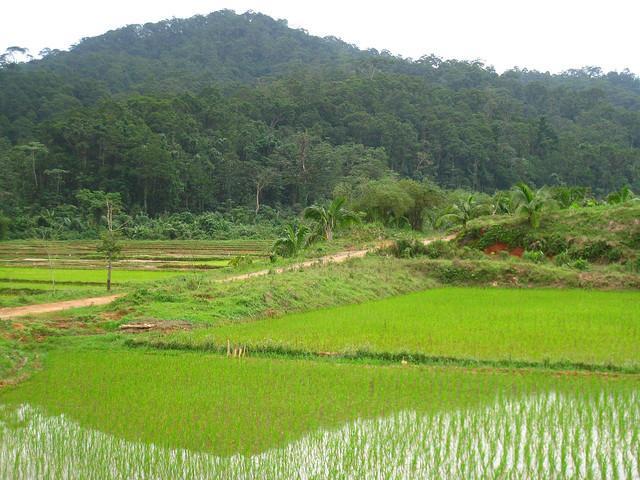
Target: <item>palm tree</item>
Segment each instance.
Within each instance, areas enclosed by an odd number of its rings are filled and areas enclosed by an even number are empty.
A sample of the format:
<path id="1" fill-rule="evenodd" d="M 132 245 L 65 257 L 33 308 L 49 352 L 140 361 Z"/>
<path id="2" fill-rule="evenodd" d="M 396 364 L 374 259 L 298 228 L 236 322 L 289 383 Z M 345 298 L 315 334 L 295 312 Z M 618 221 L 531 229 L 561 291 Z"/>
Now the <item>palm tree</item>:
<path id="1" fill-rule="evenodd" d="M 542 212 L 550 206 L 552 201 L 544 187 L 537 190 L 533 189 L 523 182 L 519 182 L 512 190 L 512 204 L 515 209 L 515 213 L 521 215 L 526 216 L 532 228 L 538 228 L 540 223 Z"/>
<path id="2" fill-rule="evenodd" d="M 629 201 L 634 199 L 634 194 L 628 186 L 624 186 L 619 190 L 608 195 L 607 199 L 607 203 L 612 204 L 618 204 L 625 203 Z"/>
<path id="3" fill-rule="evenodd" d="M 324 238 L 329 241 L 332 241 L 334 232 L 341 227 L 346 226 L 353 223 L 357 223 L 360 219 L 356 213 L 347 209 L 344 205 L 346 201 L 344 198 L 340 197 L 335 199 L 327 206 L 314 205 L 307 208 L 304 212 L 304 218 L 315 222 Z"/>
<path id="4" fill-rule="evenodd" d="M 488 204 L 491 215 L 508 214 L 512 214 L 512 206 L 511 197 L 508 192 L 504 191 L 498 191 L 493 197 Z"/>
<path id="5" fill-rule="evenodd" d="M 468 195 L 467 197 L 454 203 L 449 212 L 439 217 L 436 223 L 438 227 L 445 221 L 463 225 L 463 230 L 466 230 L 467 224 L 470 220 L 487 212 L 487 206 L 477 202 L 474 195 Z"/>
<path id="6" fill-rule="evenodd" d="M 307 245 L 309 229 L 306 225 L 287 224 L 284 229 L 283 235 L 274 243 L 273 248 L 274 252 L 284 257 L 294 256 Z"/>

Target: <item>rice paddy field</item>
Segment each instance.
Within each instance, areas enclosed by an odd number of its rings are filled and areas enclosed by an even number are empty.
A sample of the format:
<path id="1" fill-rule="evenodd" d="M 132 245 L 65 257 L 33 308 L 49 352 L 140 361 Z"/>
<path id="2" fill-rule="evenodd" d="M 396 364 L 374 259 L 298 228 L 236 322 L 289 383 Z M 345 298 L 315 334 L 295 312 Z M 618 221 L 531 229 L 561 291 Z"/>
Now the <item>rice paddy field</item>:
<path id="1" fill-rule="evenodd" d="M 73 299 L 103 294 L 106 280 L 105 261 L 96 253 L 96 241 L 59 241 L 45 242 L 33 240 L 0 242 L 0 308 Z M 112 281 L 116 291 L 127 290 L 135 284 L 152 282 L 193 272 L 203 272 L 226 268 L 233 257 L 246 256 L 259 263 L 267 257 L 272 242 L 258 240 L 232 241 L 124 241 L 121 257 L 114 265 Z"/>
<path id="2" fill-rule="evenodd" d="M 533 478 L 640 479 L 640 292 L 539 288 L 446 288 L 416 277 L 389 283 L 388 289 L 371 289 L 371 279 L 400 274 L 385 259 L 367 258 L 354 265 L 328 266 L 226 284 L 205 280 L 214 272 L 189 273 L 180 268 L 119 268 L 113 272 L 117 288 L 133 294 L 108 310 L 56 317 L 36 335 L 38 344 L 19 345 L 11 330 L 19 323 L 25 333 L 30 319 L 0 323 L 0 353 L 9 355 L 7 365 L 0 363 L 0 372 L 15 372 L 28 361 L 29 375 L 17 381 L 0 381 L 0 478 L 121 479 L 417 479 Z M 0 266 L 3 288 L 48 286 L 50 269 L 24 265 Z M 58 288 L 80 292 L 97 288 L 104 271 L 66 264 L 52 272 L 62 278 Z M 143 334 L 120 333 L 117 324 L 148 319 L 182 327 Z M 83 322 L 106 315 L 112 330 L 82 330 Z M 84 334 L 76 336 L 53 330 L 66 322 Z M 326 305 L 331 298 L 344 306 L 318 309 L 308 305 Z M 300 288 L 311 289 L 319 303 L 313 304 Z M 296 313 L 269 314 L 269 307 Z M 396 289 L 422 290 L 398 296 Z"/>
<path id="3" fill-rule="evenodd" d="M 228 342 L 261 352 L 389 358 L 419 361 L 446 361 L 557 366 L 561 367 L 626 369 L 640 374 L 640 292 L 605 292 L 578 290 L 475 288 L 438 288 L 383 300 L 248 322 L 242 322 L 137 340 L 166 348 L 182 348 L 224 351 Z"/>
<path id="4" fill-rule="evenodd" d="M 222 240 L 146 241 L 122 241 L 121 263 L 139 264 L 140 267 L 149 268 L 155 264 L 179 266 L 184 263 L 191 265 L 213 261 L 227 260 L 238 255 L 246 255 L 256 257 L 267 257 L 273 242 L 268 240 Z M 50 258 L 59 266 L 83 266 L 92 267 L 101 260 L 96 251 L 96 241 L 55 241 L 21 240 L 0 243 L 0 265 L 20 265 L 47 264 Z"/>
<path id="5" fill-rule="evenodd" d="M 640 413 L 637 378 L 588 375 L 550 375 L 544 372 L 517 373 L 506 371 L 461 369 L 257 358 L 230 359 L 210 354 L 88 351 L 51 354 L 44 370 L 22 386 L 3 393 L 0 432 L 0 474 L 5 478 L 300 478 L 483 478 L 637 478 Z"/>

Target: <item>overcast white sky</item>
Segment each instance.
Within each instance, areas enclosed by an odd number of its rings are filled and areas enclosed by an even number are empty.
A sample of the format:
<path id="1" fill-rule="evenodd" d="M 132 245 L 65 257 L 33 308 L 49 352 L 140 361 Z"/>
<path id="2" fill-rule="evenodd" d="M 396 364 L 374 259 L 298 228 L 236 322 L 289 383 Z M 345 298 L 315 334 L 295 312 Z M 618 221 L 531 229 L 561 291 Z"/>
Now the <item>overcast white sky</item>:
<path id="1" fill-rule="evenodd" d="M 341 0 L 305 1 L 299 0 L 99 0 L 21 0 L 8 2 L 0 8 L 0 52 L 12 45 L 27 47 L 35 54 L 45 47 L 65 49 L 83 37 L 94 36 L 127 24 L 149 22 L 174 17 L 187 17 L 227 8 L 242 12 L 250 9 L 288 20 L 291 27 L 305 29 L 318 36 L 334 35 L 363 48 L 387 49 L 396 54 L 414 58 L 433 53 L 445 58 L 480 59 L 502 71 L 514 66 L 555 72 L 587 65 L 597 65 L 606 70 L 620 70 L 627 68 L 640 74 L 639 34 L 640 0 L 436 0 L 355 1 Z"/>

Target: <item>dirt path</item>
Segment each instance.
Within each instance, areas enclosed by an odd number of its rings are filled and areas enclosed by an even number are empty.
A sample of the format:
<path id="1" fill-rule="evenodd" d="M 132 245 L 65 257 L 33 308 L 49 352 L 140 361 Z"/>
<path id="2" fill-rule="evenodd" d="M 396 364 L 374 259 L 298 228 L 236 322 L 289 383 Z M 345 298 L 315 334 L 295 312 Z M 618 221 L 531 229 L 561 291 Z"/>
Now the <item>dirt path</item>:
<path id="1" fill-rule="evenodd" d="M 271 274 L 280 274 L 289 271 L 332 263 L 342 263 L 353 258 L 361 258 L 372 252 L 389 245 L 388 241 L 367 249 L 345 251 L 334 254 L 273 269 L 266 269 L 228 277 L 218 280 L 221 283 L 245 280 L 256 277 L 265 276 Z M 55 312 L 75 308 L 104 305 L 111 303 L 123 295 L 113 295 L 109 296 L 97 297 L 43 304 L 39 304 L 20 307 L 0 308 L 0 319 L 7 319 L 27 315 Z M 454 238 L 456 234 L 445 237 L 439 237 L 423 240 L 423 244 L 427 245 L 437 240 L 449 241 Z"/>
<path id="2" fill-rule="evenodd" d="M 278 274 L 293 270 L 329 263 L 341 263 L 351 258 L 360 258 L 365 256 L 371 250 L 366 249 L 364 250 L 359 250 L 347 251 L 314 259 L 296 263 L 287 266 L 270 269 L 266 269 L 248 273 L 228 277 L 218 280 L 221 283 L 244 280 L 267 275 L 271 273 Z"/>
<path id="3" fill-rule="evenodd" d="M 248 279 L 267 275 L 271 273 L 279 274 L 289 271 L 307 267 L 332 263 L 342 263 L 353 258 L 361 258 L 365 256 L 369 253 L 389 246 L 390 241 L 386 241 L 368 249 L 345 251 L 298 263 L 274 269 L 266 269 L 250 273 L 227 277 L 218 281 L 223 283 Z M 423 240 L 423 244 L 427 245 L 437 240 L 451 241 L 455 237 L 455 233 L 449 236 L 432 238 Z"/>
<path id="4" fill-rule="evenodd" d="M 38 304 L 19 307 L 4 308 L 0 308 L 0 319 L 7 319 L 26 315 L 30 315 L 60 311 L 75 308 L 103 305 L 108 304 L 114 301 L 122 295 L 107 296 L 87 298 L 43 304 Z"/>

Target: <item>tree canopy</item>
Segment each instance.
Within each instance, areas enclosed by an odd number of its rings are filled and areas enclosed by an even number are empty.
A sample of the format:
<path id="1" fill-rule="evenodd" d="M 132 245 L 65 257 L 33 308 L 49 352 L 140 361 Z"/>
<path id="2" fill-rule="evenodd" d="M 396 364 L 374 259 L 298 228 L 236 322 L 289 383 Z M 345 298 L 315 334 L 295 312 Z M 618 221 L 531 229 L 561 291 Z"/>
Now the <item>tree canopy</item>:
<path id="1" fill-rule="evenodd" d="M 428 179 L 445 188 L 463 188 L 485 193 L 508 188 L 520 181 L 537 186 L 581 185 L 601 197 L 624 186 L 640 192 L 640 79 L 628 71 L 605 73 L 595 68 L 568 71 L 558 75 L 518 69 L 499 74 L 479 62 L 465 62 L 428 56 L 415 60 L 397 58 L 385 52 L 363 51 L 334 38 L 318 38 L 261 14 L 224 11 L 209 15 L 127 27 L 83 40 L 68 52 L 48 51 L 42 59 L 24 63 L 4 61 L 0 66 L 0 208 L 8 217 L 19 211 L 80 205 L 77 193 L 84 190 L 118 193 L 126 210 L 151 215 L 185 211 L 200 213 L 238 204 L 259 212 L 264 205 L 298 209 L 326 201 L 335 190 L 347 198 L 358 193 L 366 181 L 380 182 L 376 201 L 383 202 L 382 194 L 395 195 L 396 208 L 406 194 L 406 208 L 400 215 L 416 226 L 423 220 L 410 211 L 412 203 L 435 201 L 414 188 Z M 404 194 L 385 190 L 384 180 L 392 174 L 417 183 L 405 185 Z"/>

